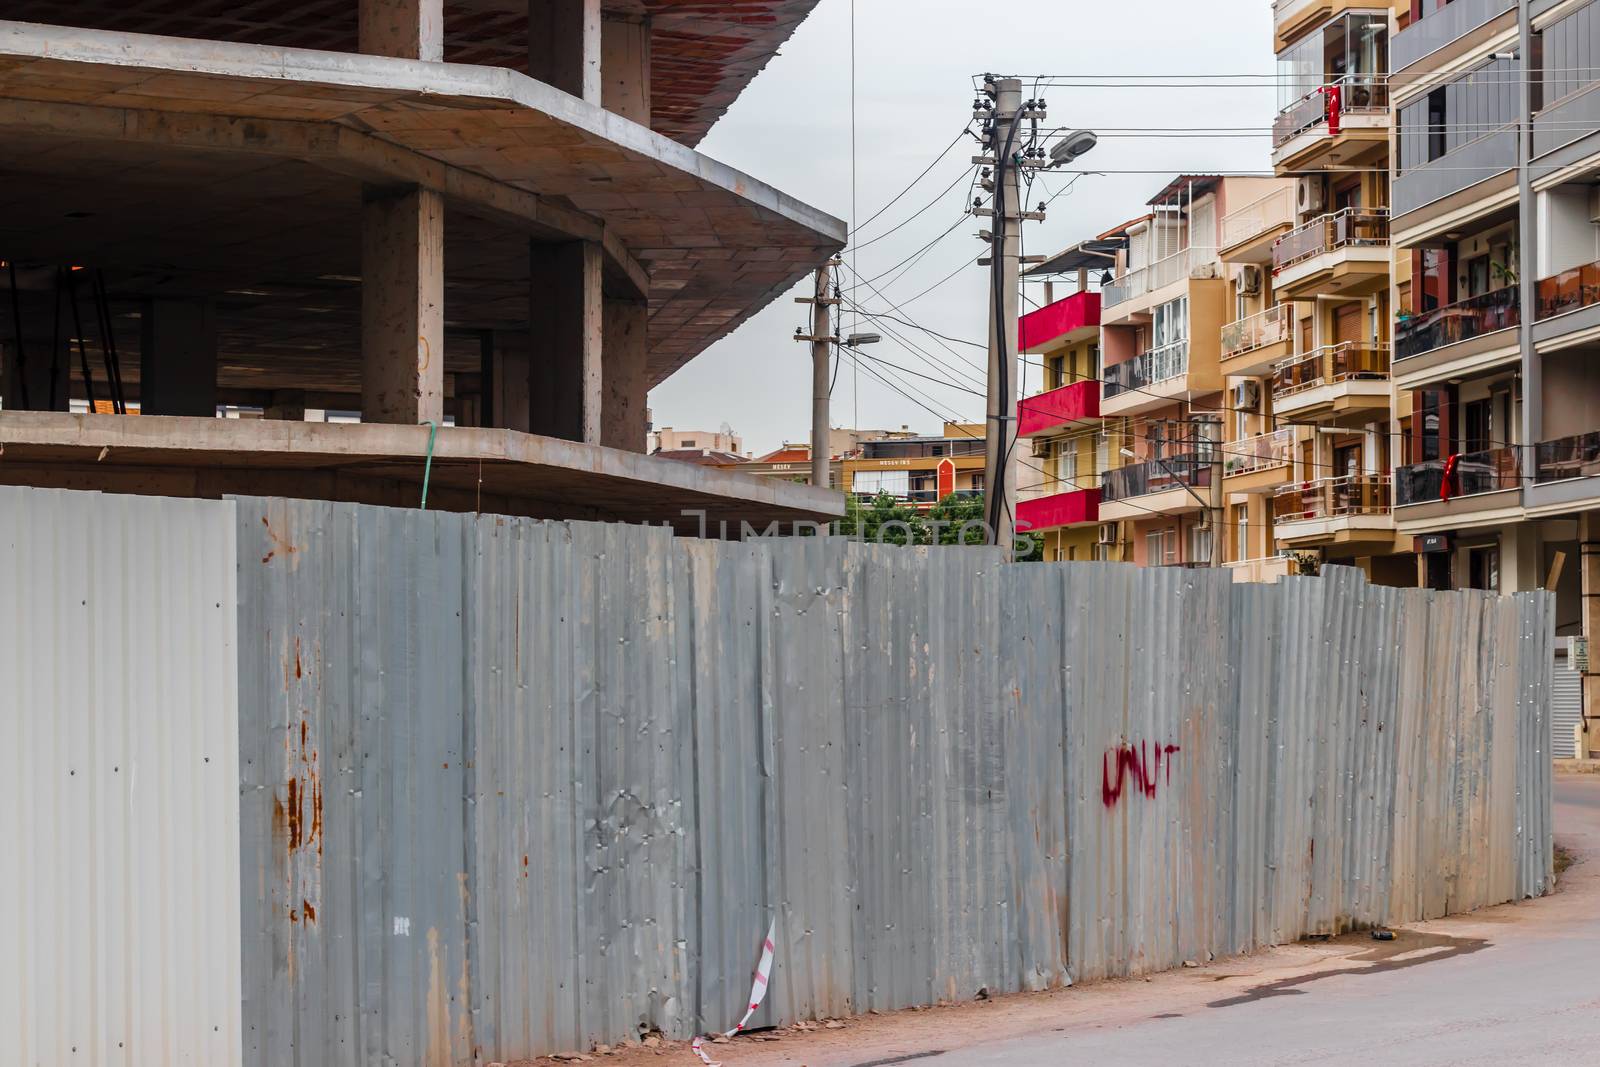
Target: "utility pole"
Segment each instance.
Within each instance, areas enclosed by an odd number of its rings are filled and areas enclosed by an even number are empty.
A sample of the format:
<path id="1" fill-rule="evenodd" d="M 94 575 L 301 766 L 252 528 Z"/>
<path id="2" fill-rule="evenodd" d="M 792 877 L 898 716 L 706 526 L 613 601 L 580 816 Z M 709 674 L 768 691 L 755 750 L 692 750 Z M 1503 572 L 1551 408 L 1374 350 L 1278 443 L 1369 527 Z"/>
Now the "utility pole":
<path id="1" fill-rule="evenodd" d="M 813 413 L 811 439 L 811 485 L 828 489 L 831 480 L 830 359 L 832 347 L 840 340 L 834 335 L 832 323 L 832 308 L 840 301 L 832 295 L 832 268 L 840 262 L 831 258 L 816 269 L 814 297 L 796 299 L 797 303 L 812 305 L 812 327 L 809 336 L 796 331 L 796 340 L 810 341 L 812 348 L 813 376 Z"/>
<path id="2" fill-rule="evenodd" d="M 831 351 L 831 261 L 817 268 L 812 328 L 813 382 L 813 410 L 811 444 L 811 485 L 828 489 L 830 482 L 831 457 L 830 438 L 830 391 L 829 368 Z"/>
<path id="3" fill-rule="evenodd" d="M 990 262 L 988 392 L 986 415 L 986 455 L 985 478 L 987 520 L 1007 560 L 1013 555 L 1015 536 L 1016 488 L 1015 477 L 1018 391 L 1014 348 L 1019 337 L 1020 234 L 1021 222 L 1019 145 L 1022 99 L 1021 79 L 999 77 L 985 86 L 985 91 L 992 91 L 995 106 L 987 146 L 993 160 L 995 180 Z"/>

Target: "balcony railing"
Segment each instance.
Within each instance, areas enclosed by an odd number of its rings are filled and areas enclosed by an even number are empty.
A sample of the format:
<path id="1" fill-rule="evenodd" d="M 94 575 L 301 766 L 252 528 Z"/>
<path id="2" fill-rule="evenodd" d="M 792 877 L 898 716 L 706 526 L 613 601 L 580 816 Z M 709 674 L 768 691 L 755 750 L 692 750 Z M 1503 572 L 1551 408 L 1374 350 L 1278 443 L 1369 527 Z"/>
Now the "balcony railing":
<path id="1" fill-rule="evenodd" d="M 1187 373 L 1189 348 L 1187 339 L 1139 354 L 1131 359 L 1107 368 L 1104 374 L 1104 399 L 1110 399 L 1124 393 L 1138 391 L 1154 384 L 1181 377 Z"/>
<path id="2" fill-rule="evenodd" d="M 1305 482 L 1279 491 L 1274 498 L 1274 521 L 1279 524 L 1309 520 L 1322 520 L 1361 515 L 1383 515 L 1391 512 L 1391 484 L 1388 478 L 1370 473 Z"/>
<path id="3" fill-rule="evenodd" d="M 1540 320 L 1600 303 L 1600 261 L 1574 268 L 1538 282 L 1537 295 L 1537 315 Z"/>
<path id="4" fill-rule="evenodd" d="M 1521 465 L 1520 448 L 1509 447 L 1462 454 L 1456 457 L 1448 497 L 1469 496 L 1519 488 L 1521 484 Z M 1395 474 L 1395 502 L 1397 506 L 1440 501 L 1445 498 L 1445 473 L 1449 465 L 1448 460 L 1433 460 L 1397 468 Z"/>
<path id="5" fill-rule="evenodd" d="M 1102 473 L 1101 501 L 1115 501 L 1157 493 L 1186 486 L 1195 489 L 1210 487 L 1212 464 L 1210 457 L 1197 453 L 1188 453 L 1129 465 Z"/>
<path id="6" fill-rule="evenodd" d="M 1388 209 L 1347 208 L 1338 212 L 1321 216 L 1280 238 L 1273 250 L 1273 271 L 1278 272 L 1306 260 L 1347 247 L 1388 247 L 1390 238 Z"/>
<path id="7" fill-rule="evenodd" d="M 1233 247 L 1280 226 L 1293 224 L 1295 212 L 1294 190 L 1291 186 L 1285 186 L 1224 217 L 1221 225 L 1222 247 Z"/>
<path id="8" fill-rule="evenodd" d="M 1284 428 L 1272 432 L 1245 439 L 1229 442 L 1225 445 L 1224 464 L 1224 474 L 1228 477 L 1286 466 L 1292 463 L 1295 444 L 1295 431 L 1291 428 Z"/>
<path id="9" fill-rule="evenodd" d="M 1280 112 L 1274 120 L 1273 147 L 1277 149 L 1293 138 L 1328 121 L 1333 114 L 1333 100 L 1337 92 L 1339 116 L 1354 114 L 1381 114 L 1387 111 L 1389 101 L 1387 75 L 1350 74 L 1312 91 Z"/>
<path id="10" fill-rule="evenodd" d="M 1403 70 L 1504 12 L 1516 7 L 1516 0 L 1455 0 L 1446 6 L 1428 9 L 1422 17 L 1394 36 L 1390 46 L 1391 68 L 1396 71 Z"/>
<path id="11" fill-rule="evenodd" d="M 1108 308 L 1159 290 L 1191 276 L 1197 266 L 1213 261 L 1218 257 L 1216 248 L 1196 246 L 1186 249 L 1145 266 L 1129 271 L 1110 285 L 1102 288 L 1102 307 Z"/>
<path id="12" fill-rule="evenodd" d="M 1540 484 L 1600 475 L 1600 432 L 1590 432 L 1538 443 L 1535 449 L 1535 482 Z"/>
<path id="13" fill-rule="evenodd" d="M 1422 354 L 1448 345 L 1519 325 L 1520 321 L 1519 286 L 1512 285 L 1397 321 L 1395 325 L 1395 358 L 1399 360 Z"/>
<path id="14" fill-rule="evenodd" d="M 1226 359 L 1287 340 L 1292 336 L 1293 305 L 1276 305 L 1252 316 L 1225 325 L 1221 332 L 1222 358 Z"/>
<path id="15" fill-rule="evenodd" d="M 1390 362 L 1388 346 L 1346 342 L 1336 345 L 1326 346 L 1276 365 L 1273 374 L 1273 394 L 1275 399 L 1282 399 L 1312 388 L 1352 380 L 1385 381 L 1389 376 Z"/>

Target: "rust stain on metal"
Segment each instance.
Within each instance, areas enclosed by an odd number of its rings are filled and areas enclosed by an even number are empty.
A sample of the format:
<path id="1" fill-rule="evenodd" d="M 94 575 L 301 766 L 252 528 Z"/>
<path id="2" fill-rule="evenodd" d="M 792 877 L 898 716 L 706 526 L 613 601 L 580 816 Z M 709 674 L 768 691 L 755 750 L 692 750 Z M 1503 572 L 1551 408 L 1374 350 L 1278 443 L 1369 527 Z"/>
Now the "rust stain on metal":
<path id="1" fill-rule="evenodd" d="M 295 651 L 294 664 L 295 678 L 299 679 L 303 678 L 303 671 L 301 653 L 301 642 L 298 635 L 295 640 Z M 304 722 L 302 722 L 302 729 L 304 729 Z M 304 740 L 304 736 L 302 736 L 302 743 Z"/>
<path id="2" fill-rule="evenodd" d="M 316 921 L 316 909 L 310 900 L 302 900 L 302 909 L 305 919 L 308 924 L 314 924 Z"/>
<path id="3" fill-rule="evenodd" d="M 263 515 L 261 520 L 273 545 L 262 559 L 263 564 L 270 563 L 280 550 L 286 555 L 291 555 L 299 551 L 298 547 L 274 531 L 267 516 Z"/>

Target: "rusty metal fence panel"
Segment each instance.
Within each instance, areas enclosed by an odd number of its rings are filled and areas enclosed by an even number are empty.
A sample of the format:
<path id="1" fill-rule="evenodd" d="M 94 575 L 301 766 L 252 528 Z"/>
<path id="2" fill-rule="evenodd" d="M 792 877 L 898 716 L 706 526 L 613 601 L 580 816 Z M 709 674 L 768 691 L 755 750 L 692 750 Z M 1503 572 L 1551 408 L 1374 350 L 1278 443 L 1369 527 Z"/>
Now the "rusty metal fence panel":
<path id="1" fill-rule="evenodd" d="M 1552 598 L 1379 589 L 1351 571 L 1238 587 L 1220 572 L 1091 564 L 1003 565 L 990 550 L 871 547 L 825 538 L 728 544 L 674 539 L 663 529 L 410 512 L 274 498 L 205 504 L 2 490 L 0 521 L 15 604 L 49 606 L 1 652 L 13 782 L 34 783 L 7 809 L 32 861 L 1 882 L 26 963 L 5 1003 L 12 1032 L 63 1040 L 67 1008 L 28 997 L 45 977 L 33 925 L 58 926 L 90 976 L 96 951 L 132 953 L 155 981 L 178 983 L 219 1029 L 195 1044 L 213 1061 L 265 1066 L 505 1061 L 663 1032 L 674 1038 L 729 1026 L 743 1014 L 752 964 L 771 925 L 778 959 L 756 1026 L 925 1004 L 1153 970 L 1362 925 L 1426 918 L 1545 892 L 1551 881 L 1549 717 Z M 185 872 L 184 924 L 122 926 L 91 946 L 78 919 L 108 905 L 81 881 L 52 896 L 42 885 L 73 872 L 63 841 L 100 841 L 122 814 L 153 819 L 160 857 L 113 847 L 110 886 L 138 895 L 169 868 Z M 75 753 L 98 775 L 126 749 L 152 793 L 98 793 L 94 810 L 75 801 Z M 94 670 L 75 688 L 38 665 L 66 664 L 79 617 L 92 618 Z M 31 838 L 31 790 L 55 791 L 74 835 Z M 119 702 L 167 733 L 117 733 L 87 710 Z M 185 1023 L 133 1005 L 143 1042 Z M 237 771 L 225 754 L 237 692 Z M 206 967 L 178 965 L 202 948 Z"/>
<path id="2" fill-rule="evenodd" d="M 234 507 L 230 502 L 183 501 L 0 487 L 0 765 L 0 836 L 6 851 L 0 878 L 0 921 L 8 962 L 0 972 L 0 1061 L 9 1064 L 177 1064 L 228 1067 L 241 1061 L 237 784 Z"/>

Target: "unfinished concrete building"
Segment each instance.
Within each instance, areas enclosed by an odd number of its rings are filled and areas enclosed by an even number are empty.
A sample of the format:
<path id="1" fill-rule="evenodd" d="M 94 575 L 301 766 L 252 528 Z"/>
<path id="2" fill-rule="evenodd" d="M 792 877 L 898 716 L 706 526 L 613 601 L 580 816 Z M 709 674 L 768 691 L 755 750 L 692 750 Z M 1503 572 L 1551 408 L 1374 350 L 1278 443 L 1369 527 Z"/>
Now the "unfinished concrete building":
<path id="1" fill-rule="evenodd" d="M 736 4 L 619 0 L 12 0 L 0 24 L 0 345 L 0 482 L 186 496 L 263 493 L 415 506 L 431 459 L 429 506 L 555 517 L 668 520 L 695 509 L 715 519 L 763 521 L 833 516 L 843 508 L 827 491 L 648 458 L 646 393 L 787 289 L 844 243 L 843 223 L 693 150 L 817 0 L 744 0 Z"/>

